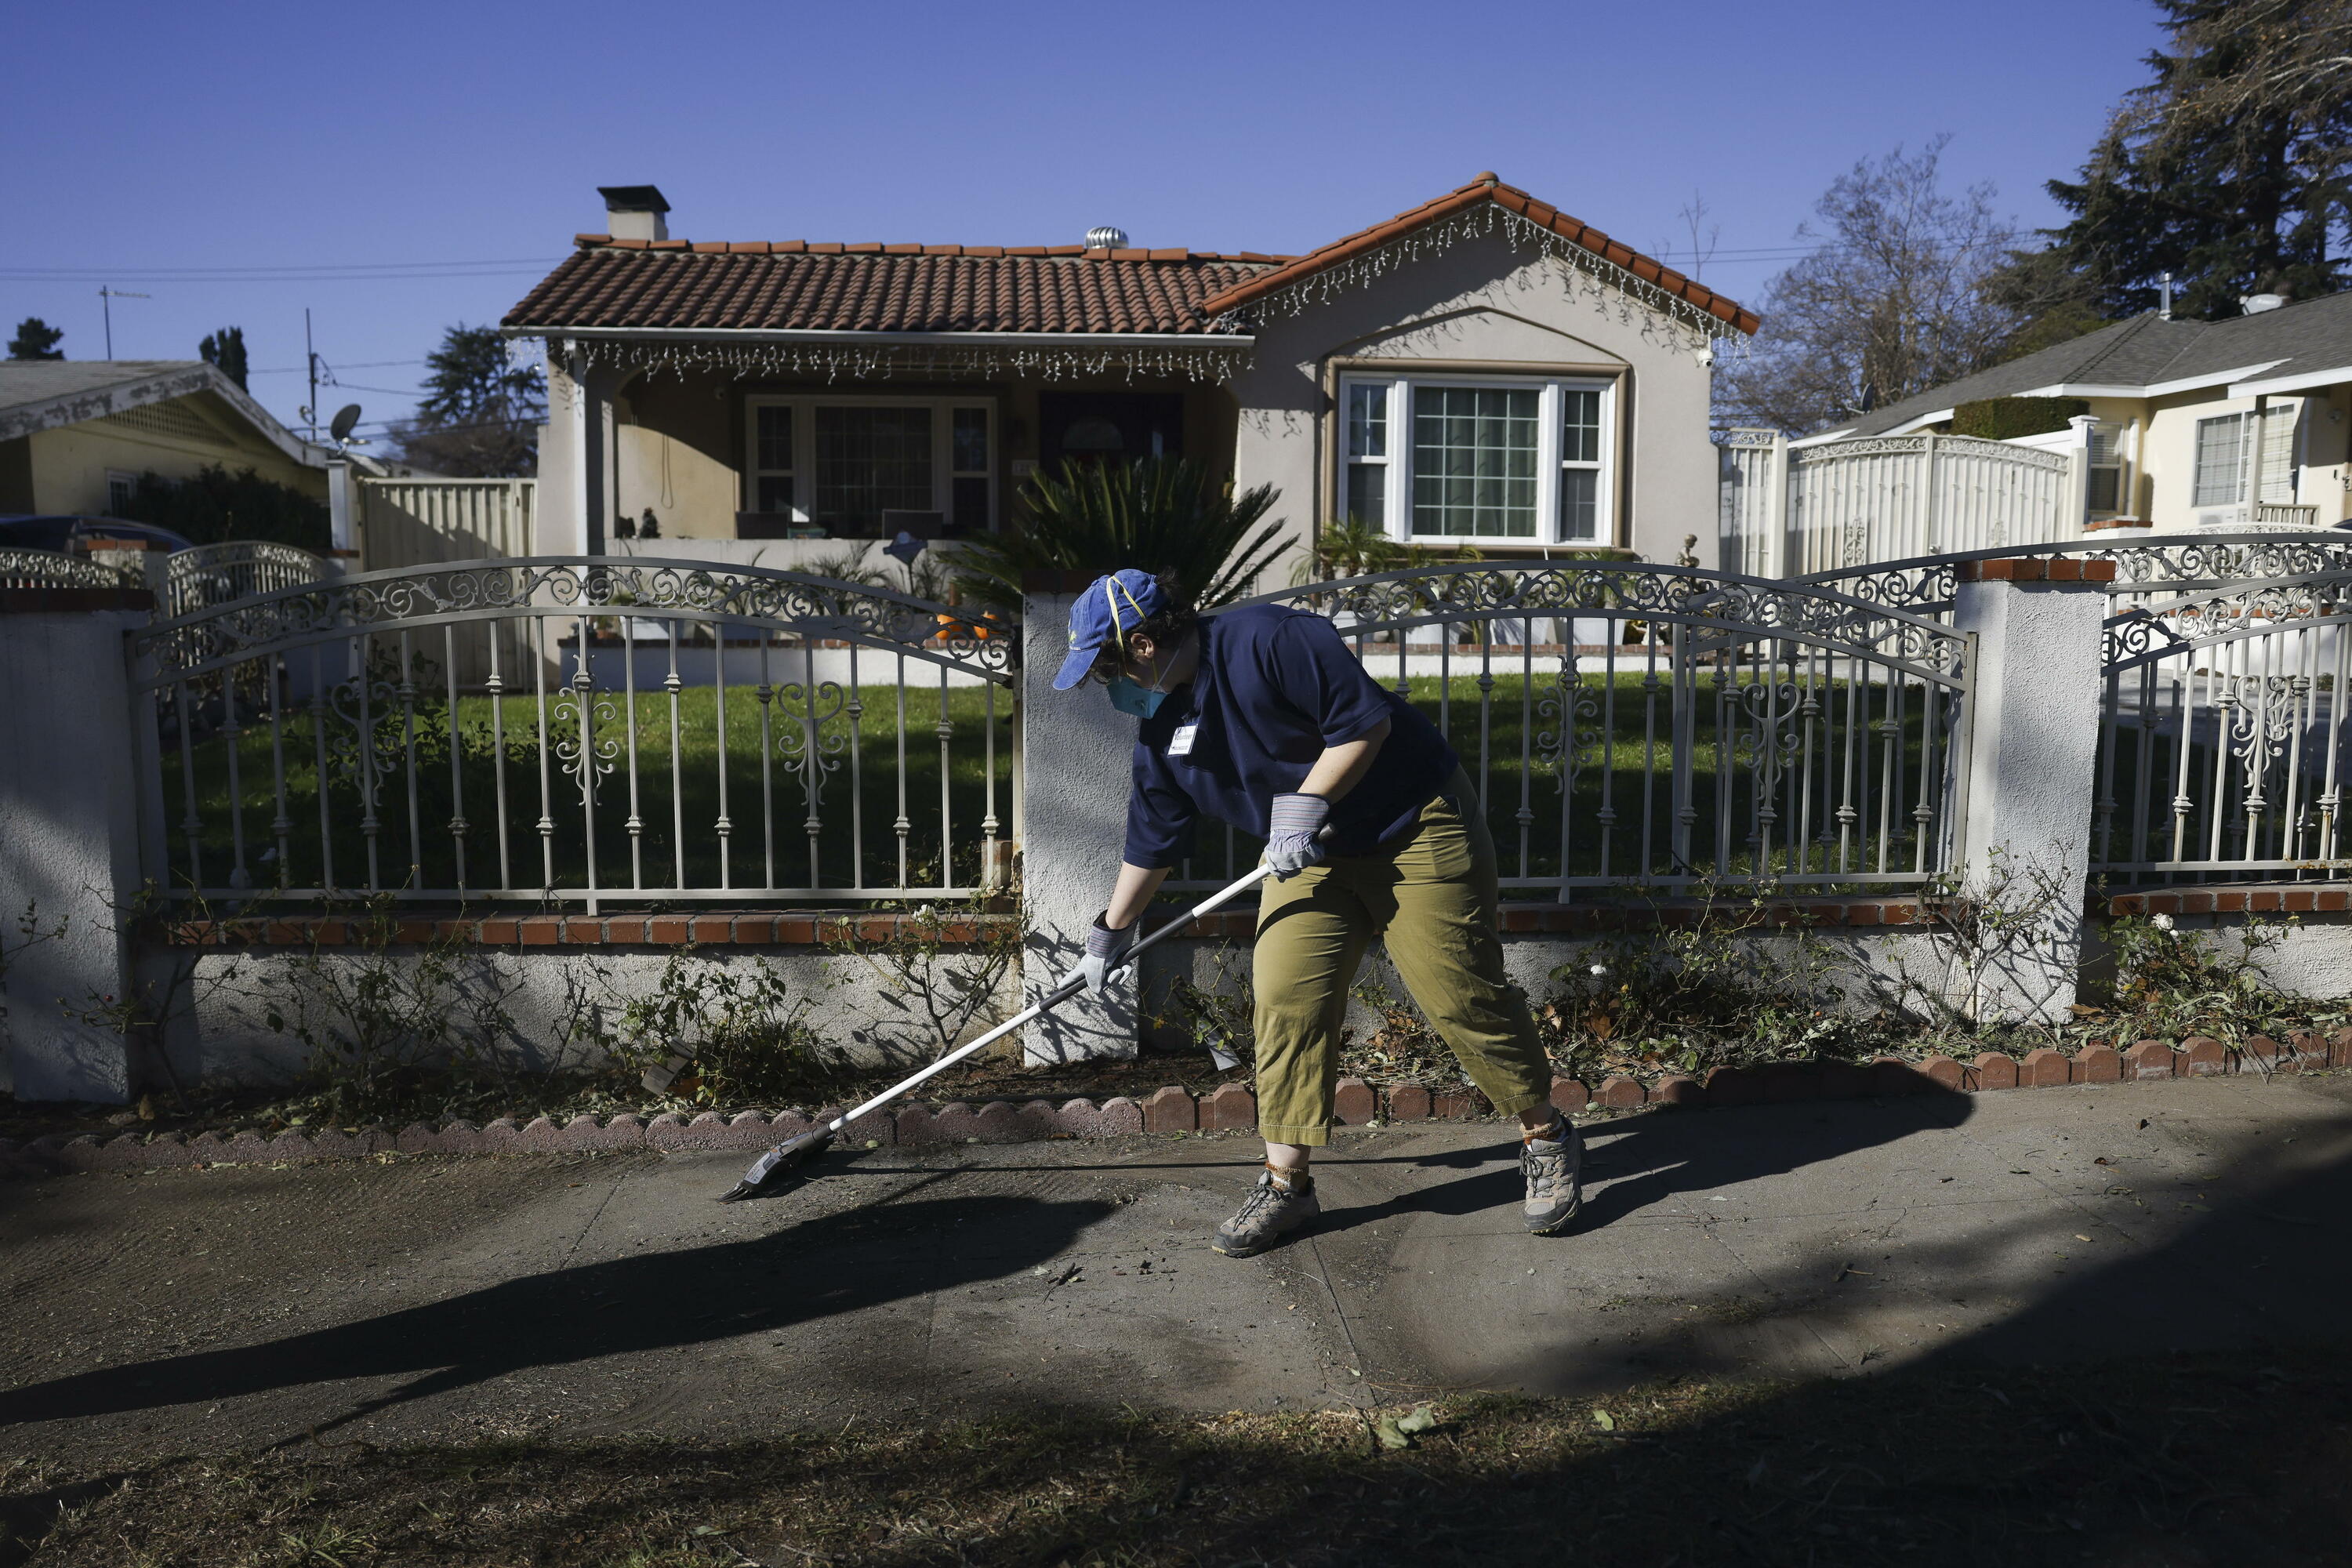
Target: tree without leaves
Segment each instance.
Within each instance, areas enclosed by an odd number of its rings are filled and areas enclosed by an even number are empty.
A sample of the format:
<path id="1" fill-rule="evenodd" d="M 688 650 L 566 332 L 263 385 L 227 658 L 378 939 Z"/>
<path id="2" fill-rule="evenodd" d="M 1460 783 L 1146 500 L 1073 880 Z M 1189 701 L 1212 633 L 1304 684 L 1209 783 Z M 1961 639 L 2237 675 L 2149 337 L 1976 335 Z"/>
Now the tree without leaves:
<path id="1" fill-rule="evenodd" d="M 1875 161 L 1864 160 L 1832 184 L 1797 238 L 1818 241 L 1818 249 L 1772 279 L 1760 308 L 1765 326 L 1748 355 L 1717 374 L 1718 414 L 1731 420 L 1801 433 L 1823 428 L 1974 371 L 1995 357 L 2016 323 L 2015 312 L 1987 298 L 1982 284 L 2003 258 L 2011 232 L 1992 210 L 1992 187 L 1980 184 L 1949 195 L 1938 184 L 1939 155 L 1948 138 L 1939 137 L 1914 155 L 1897 148 Z"/>
<path id="2" fill-rule="evenodd" d="M 8 358 L 16 361 L 58 361 L 67 357 L 58 346 L 64 334 L 61 329 L 52 328 L 38 317 L 28 317 L 20 322 L 8 347 Z"/>
<path id="3" fill-rule="evenodd" d="M 199 344 L 200 358 L 217 368 L 241 389 L 247 387 L 248 359 L 241 327 L 230 326 L 205 337 Z"/>
<path id="4" fill-rule="evenodd" d="M 461 323 L 446 331 L 440 347 L 428 355 L 425 389 L 415 418 L 394 425 L 391 441 L 403 459 L 436 472 L 463 477 L 529 477 L 536 472 L 538 426 L 546 416 L 545 384 L 541 366 L 513 363 L 507 342 L 495 327 L 468 327 Z"/>
<path id="5" fill-rule="evenodd" d="M 2241 295 L 2268 291 L 2312 299 L 2347 287 L 2347 266 L 2330 256 L 2352 242 L 2352 0 L 2156 0 L 2168 29 L 2168 47 L 2147 57 L 2155 79 L 2125 98 L 2076 182 L 2052 181 L 2048 189 L 2074 218 L 2048 237 L 2061 265 L 2077 279 L 2077 294 L 2109 318 L 2137 314 L 2158 305 L 2159 275 L 2169 270 L 2178 281 L 2175 313 L 2207 319 L 2235 317 Z"/>

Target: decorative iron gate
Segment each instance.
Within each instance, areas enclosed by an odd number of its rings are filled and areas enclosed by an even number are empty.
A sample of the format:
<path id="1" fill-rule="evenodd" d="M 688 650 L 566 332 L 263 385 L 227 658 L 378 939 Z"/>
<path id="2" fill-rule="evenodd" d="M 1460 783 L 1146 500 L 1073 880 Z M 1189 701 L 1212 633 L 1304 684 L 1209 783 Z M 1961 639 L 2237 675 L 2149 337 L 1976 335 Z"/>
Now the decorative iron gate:
<path id="1" fill-rule="evenodd" d="M 134 636 L 143 799 L 142 853 L 149 878 L 176 897 L 388 895 L 415 900 L 527 900 L 561 903 L 961 897 L 994 875 L 1010 771 L 1010 637 L 992 621 L 891 591 L 782 572 L 684 562 L 548 557 L 397 569 L 289 588 L 164 620 Z"/>
<path id="2" fill-rule="evenodd" d="M 1968 637 L 1925 617 L 1819 589 L 1693 569 L 1621 563 L 1441 565 L 1307 586 L 1252 599 L 1328 615 L 1373 675 L 1427 713 L 1460 753 L 1481 795 L 1507 888 L 1569 898 L 1576 889 L 1742 886 L 1811 890 L 1916 885 L 1951 867 L 1964 767 L 1970 666 Z M 1213 886 L 1244 866 L 1255 846 L 1230 832 L 1217 852 L 1182 868 L 1180 886 Z"/>

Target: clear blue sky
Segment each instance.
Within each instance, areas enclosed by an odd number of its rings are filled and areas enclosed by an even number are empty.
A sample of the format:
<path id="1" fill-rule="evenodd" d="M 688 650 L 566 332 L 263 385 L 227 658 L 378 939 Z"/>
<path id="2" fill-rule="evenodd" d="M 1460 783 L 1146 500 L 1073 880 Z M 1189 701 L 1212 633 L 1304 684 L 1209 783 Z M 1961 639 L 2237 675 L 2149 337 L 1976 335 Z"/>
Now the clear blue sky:
<path id="1" fill-rule="evenodd" d="M 1722 232 L 1706 281 L 1749 300 L 1784 259 L 1791 235 L 1828 181 L 1857 159 L 1948 132 L 1951 182 L 1993 182 L 2001 209 L 2033 226 L 2055 218 L 2041 182 L 2072 174 L 2158 35 L 2147 0 L 1971 0 L 1962 7 L 1784 0 L 1777 4 L 644 4 L 178 5 L 26 5 L 9 26 L 10 82 L 0 113 L 0 327 L 35 314 L 66 329 L 70 358 L 102 358 L 100 284 L 151 293 L 113 306 L 117 357 L 186 358 L 216 325 L 245 328 L 260 398 L 290 423 L 302 396 L 303 308 L 344 387 L 320 403 L 362 402 L 372 422 L 406 412 L 425 353 L 447 323 L 495 321 L 579 231 L 604 227 L 598 184 L 658 183 L 679 237 L 1070 244 L 1096 223 L 1117 223 L 1139 245 L 1291 252 L 1308 248 L 1452 188 L 1485 168 L 1635 246 L 1688 247 L 1677 213 L 1697 195 Z"/>

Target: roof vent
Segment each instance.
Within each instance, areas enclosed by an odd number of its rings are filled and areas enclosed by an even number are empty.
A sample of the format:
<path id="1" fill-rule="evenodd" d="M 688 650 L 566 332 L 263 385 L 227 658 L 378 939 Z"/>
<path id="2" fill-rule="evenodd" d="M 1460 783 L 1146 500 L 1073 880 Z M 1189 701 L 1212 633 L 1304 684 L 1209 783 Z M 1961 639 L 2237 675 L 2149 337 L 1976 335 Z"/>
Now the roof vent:
<path id="1" fill-rule="evenodd" d="M 2287 301 L 2285 296 L 2273 292 L 2264 292 L 2241 297 L 2239 301 L 2244 314 L 2249 315 L 2263 313 L 2278 309 Z"/>
<path id="2" fill-rule="evenodd" d="M 646 184 L 599 187 L 599 195 L 604 198 L 608 218 L 607 235 L 615 239 L 667 240 L 668 237 L 666 216 L 671 207 L 656 185 Z"/>
<path id="3" fill-rule="evenodd" d="M 1087 249 L 1105 249 L 1126 248 L 1129 243 L 1128 235 L 1118 226 L 1106 225 L 1090 228 L 1086 235 L 1085 243 Z"/>

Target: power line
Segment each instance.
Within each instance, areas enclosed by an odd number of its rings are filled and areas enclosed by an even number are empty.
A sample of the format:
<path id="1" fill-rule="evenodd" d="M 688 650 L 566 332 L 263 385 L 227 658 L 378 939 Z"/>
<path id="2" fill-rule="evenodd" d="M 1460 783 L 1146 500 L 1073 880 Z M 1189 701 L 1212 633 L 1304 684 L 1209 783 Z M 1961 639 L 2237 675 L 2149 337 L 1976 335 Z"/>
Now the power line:
<path id="1" fill-rule="evenodd" d="M 421 260 L 341 264 L 268 264 L 236 267 L 198 267 L 160 263 L 109 268 L 0 268 L 0 277 L 24 280 L 41 279 L 75 281 L 121 277 L 147 280 L 277 280 L 415 275 L 451 275 L 455 268 L 542 269 L 555 265 L 562 258 L 537 257 L 439 261 Z"/>

